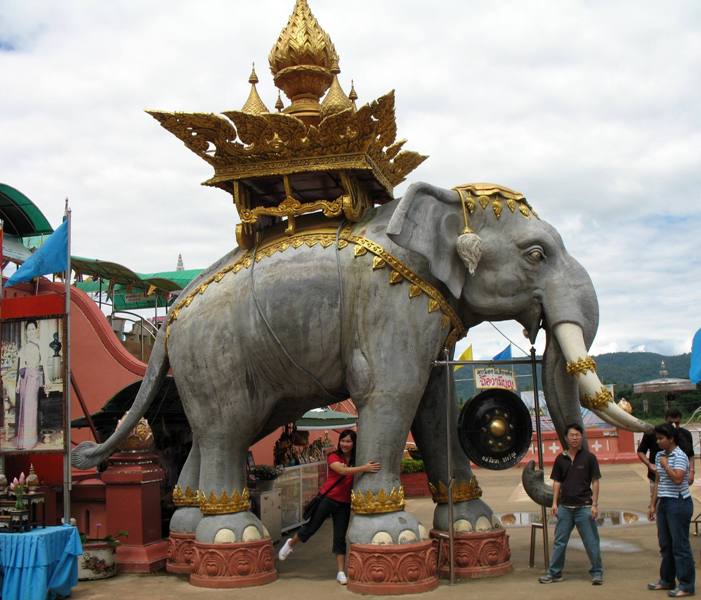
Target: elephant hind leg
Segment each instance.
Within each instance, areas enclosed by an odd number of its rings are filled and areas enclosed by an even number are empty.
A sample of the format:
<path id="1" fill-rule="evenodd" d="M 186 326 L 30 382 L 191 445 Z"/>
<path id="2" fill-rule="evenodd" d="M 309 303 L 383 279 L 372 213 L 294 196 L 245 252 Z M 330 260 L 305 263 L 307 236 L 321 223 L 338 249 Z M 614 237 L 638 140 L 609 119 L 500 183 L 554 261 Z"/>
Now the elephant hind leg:
<path id="1" fill-rule="evenodd" d="M 177 486 L 181 494 L 184 496 L 183 501 L 189 503 L 186 505 L 180 505 L 175 511 L 170 521 L 170 531 L 177 533 L 194 533 L 202 516 L 199 507 L 194 501 L 193 496 L 199 488 L 200 462 L 200 451 L 197 439 L 193 437 L 192 447 L 184 465 L 179 475 Z"/>
<path id="2" fill-rule="evenodd" d="M 269 533 L 262 523 L 250 510 L 245 468 L 249 444 L 248 436 L 219 435 L 215 433 L 204 435 L 200 443 L 200 449 L 202 453 L 200 469 L 200 490 L 208 497 L 203 510 L 203 515 L 196 528 L 196 541 L 208 544 L 254 541 L 270 537 Z"/>

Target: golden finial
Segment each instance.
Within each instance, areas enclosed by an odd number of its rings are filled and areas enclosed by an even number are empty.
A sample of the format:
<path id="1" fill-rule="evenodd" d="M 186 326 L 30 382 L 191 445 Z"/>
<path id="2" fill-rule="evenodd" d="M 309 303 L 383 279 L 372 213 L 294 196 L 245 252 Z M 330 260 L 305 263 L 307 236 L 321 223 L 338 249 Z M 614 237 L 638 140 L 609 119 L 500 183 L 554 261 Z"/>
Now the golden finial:
<path id="1" fill-rule="evenodd" d="M 312 124 L 318 123 L 321 109 L 318 101 L 331 85 L 333 77 L 331 70 L 334 63 L 338 64 L 338 56 L 329 36 L 321 27 L 309 8 L 306 0 L 296 0 L 294 9 L 285 28 L 281 32 L 275 45 L 269 54 L 269 62 L 276 86 L 284 91 L 292 103 L 284 111 Z"/>
<path id="2" fill-rule="evenodd" d="M 321 116 L 322 120 L 328 116 L 348 109 L 353 108 L 353 104 L 341 87 L 337 75 L 341 72 L 337 60 L 335 60 L 331 68 L 333 75 L 333 79 L 329 90 L 321 104 Z"/>
<path id="3" fill-rule="evenodd" d="M 358 96 L 354 87 L 354 82 L 355 81 L 351 80 L 351 88 L 348 97 L 351 101 L 353 108 L 356 109 L 356 101 L 358 98 Z"/>
<path id="4" fill-rule="evenodd" d="M 275 107 L 279 113 L 280 112 L 282 111 L 284 107 L 283 100 L 282 102 L 280 91 L 278 91 L 277 102 L 276 100 Z"/>
<path id="5" fill-rule="evenodd" d="M 241 110 L 243 112 L 248 114 L 259 115 L 269 113 L 269 111 L 265 105 L 257 92 L 256 85 L 259 81 L 259 80 L 255 71 L 255 65 L 254 63 L 249 78 L 249 82 L 251 85 L 251 90 L 248 98 Z"/>

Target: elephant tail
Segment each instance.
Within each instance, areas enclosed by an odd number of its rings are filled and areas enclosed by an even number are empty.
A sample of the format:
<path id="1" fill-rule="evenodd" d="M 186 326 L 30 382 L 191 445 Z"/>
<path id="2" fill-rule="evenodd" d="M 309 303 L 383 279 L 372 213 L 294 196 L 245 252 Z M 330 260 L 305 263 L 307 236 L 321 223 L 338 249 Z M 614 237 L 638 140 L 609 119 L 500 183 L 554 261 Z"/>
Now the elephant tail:
<path id="1" fill-rule="evenodd" d="M 120 445 L 145 414 L 165 379 L 169 366 L 166 345 L 166 327 L 162 326 L 159 332 L 154 345 L 145 375 L 135 400 L 128 412 L 125 419 L 119 427 L 107 440 L 100 444 L 90 441 L 80 443 L 71 451 L 71 464 L 78 469 L 86 469 L 94 467 L 108 458 Z"/>

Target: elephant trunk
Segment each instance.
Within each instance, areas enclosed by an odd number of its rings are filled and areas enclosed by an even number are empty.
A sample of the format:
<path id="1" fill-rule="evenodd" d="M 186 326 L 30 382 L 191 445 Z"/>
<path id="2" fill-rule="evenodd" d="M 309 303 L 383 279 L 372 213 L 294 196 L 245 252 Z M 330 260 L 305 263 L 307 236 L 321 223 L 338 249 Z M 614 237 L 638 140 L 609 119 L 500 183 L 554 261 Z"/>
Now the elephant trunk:
<path id="1" fill-rule="evenodd" d="M 587 351 L 594 338 L 598 324 L 598 305 L 591 280 L 585 270 L 575 261 L 568 257 L 568 264 L 546 287 L 543 301 L 547 338 L 543 361 L 542 382 L 548 410 L 562 445 L 565 447 L 566 426 L 570 424 L 583 424 L 579 404 L 590 409 L 603 420 L 617 427 L 634 431 L 650 431 L 652 426 L 621 410 L 613 401 L 611 393 L 602 385 L 596 372 L 595 362 L 588 356 Z M 539 477 L 529 477 L 527 482 L 524 477 L 524 487 L 531 498 L 540 503 L 546 498 L 552 499 L 552 493 Z"/>

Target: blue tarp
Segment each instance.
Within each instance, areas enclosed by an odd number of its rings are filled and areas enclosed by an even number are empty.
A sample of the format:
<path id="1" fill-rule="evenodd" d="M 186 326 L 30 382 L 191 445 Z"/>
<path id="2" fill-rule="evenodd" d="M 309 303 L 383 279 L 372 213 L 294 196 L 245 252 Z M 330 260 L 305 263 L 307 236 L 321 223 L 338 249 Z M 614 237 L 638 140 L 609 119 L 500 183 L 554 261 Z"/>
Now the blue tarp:
<path id="1" fill-rule="evenodd" d="M 699 329 L 694 336 L 692 344 L 691 358 L 689 374 L 689 378 L 694 384 L 698 384 L 701 380 L 701 329 Z"/>
<path id="2" fill-rule="evenodd" d="M 77 557 L 82 555 L 82 547 L 77 529 L 72 526 L 56 526 L 52 527 L 39 528 L 23 533 L 0 533 L 0 565 L 3 571 L 2 598 L 17 600 L 44 600 L 59 595 L 64 597 L 70 595 L 72 589 L 77 583 Z"/>

